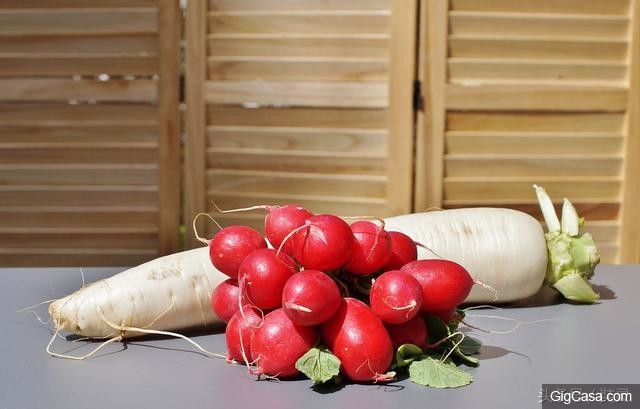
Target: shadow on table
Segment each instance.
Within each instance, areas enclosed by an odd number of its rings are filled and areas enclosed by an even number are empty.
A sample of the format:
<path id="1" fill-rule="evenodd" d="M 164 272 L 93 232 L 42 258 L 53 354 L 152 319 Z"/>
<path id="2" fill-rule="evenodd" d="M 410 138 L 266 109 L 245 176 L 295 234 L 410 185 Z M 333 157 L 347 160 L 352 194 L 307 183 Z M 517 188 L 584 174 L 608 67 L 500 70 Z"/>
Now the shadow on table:
<path id="1" fill-rule="evenodd" d="M 564 299 L 559 292 L 552 288 L 545 285 L 534 295 L 526 299 L 503 305 L 504 308 L 515 308 L 538 307 L 551 306 L 561 304 L 588 305 L 590 304 L 577 303 Z M 595 292 L 600 294 L 600 300 L 612 300 L 617 298 L 615 292 L 609 287 L 605 285 L 599 285 L 593 284 L 592 286 Z"/>
<path id="2" fill-rule="evenodd" d="M 531 364 L 531 359 L 528 355 L 521 353 L 509 350 L 498 346 L 493 345 L 489 345 L 483 344 L 478 355 L 475 355 L 480 361 L 494 359 L 502 357 L 506 355 L 511 354 L 526 358 Z"/>

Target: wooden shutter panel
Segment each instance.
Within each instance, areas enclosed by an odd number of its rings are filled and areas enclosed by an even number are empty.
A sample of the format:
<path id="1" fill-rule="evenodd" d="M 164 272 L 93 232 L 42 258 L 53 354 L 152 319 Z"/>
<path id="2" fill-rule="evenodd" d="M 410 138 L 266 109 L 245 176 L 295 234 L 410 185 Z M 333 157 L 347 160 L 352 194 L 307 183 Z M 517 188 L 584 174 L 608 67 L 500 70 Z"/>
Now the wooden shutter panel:
<path id="1" fill-rule="evenodd" d="M 177 249 L 179 234 L 179 115 L 178 111 L 179 67 L 179 11 L 177 1 L 167 0 L 102 1 L 98 0 L 26 1 L 6 0 L 0 7 L 0 263 L 4 266 L 65 266 L 132 265 Z"/>
<path id="2" fill-rule="evenodd" d="M 637 113 L 630 115 L 630 86 L 637 92 L 637 56 L 629 66 L 631 49 L 637 49 L 637 31 L 631 42 L 632 27 L 637 25 L 637 16 L 626 0 L 607 1 L 547 0 L 533 1 L 475 0 L 425 1 L 421 3 L 421 35 L 419 75 L 426 88 L 426 108 L 419 116 L 416 179 L 416 210 L 432 207 L 502 206 L 525 210 L 540 218 L 531 184 L 542 184 L 559 205 L 564 195 L 572 199 L 581 215 L 588 219 L 586 229 L 593 233 L 601 248 L 604 262 L 617 262 L 621 254 L 621 234 L 628 229 L 637 229 L 638 216 L 625 201 L 631 198 L 637 176 L 625 170 L 625 163 L 638 161 L 629 147 L 637 146 L 637 128 L 629 128 L 629 119 L 637 118 Z M 635 80 L 629 81 L 631 69 L 636 71 Z M 626 219 L 621 212 L 623 204 L 628 208 Z M 640 247 L 637 240 L 629 246 Z"/>
<path id="3" fill-rule="evenodd" d="M 413 141 L 411 95 L 414 60 L 416 2 L 310 0 L 306 1 L 212 0 L 207 2 L 189 1 L 187 16 L 187 144 L 186 148 L 187 184 L 186 216 L 188 221 L 199 211 L 213 211 L 212 202 L 224 209 L 264 204 L 298 203 L 315 212 L 330 212 L 341 215 L 369 215 L 381 217 L 411 210 L 411 178 Z M 261 229 L 265 211 L 215 216 L 224 225 L 243 223 Z M 389 95 L 389 84 L 394 81 L 394 95 Z"/>

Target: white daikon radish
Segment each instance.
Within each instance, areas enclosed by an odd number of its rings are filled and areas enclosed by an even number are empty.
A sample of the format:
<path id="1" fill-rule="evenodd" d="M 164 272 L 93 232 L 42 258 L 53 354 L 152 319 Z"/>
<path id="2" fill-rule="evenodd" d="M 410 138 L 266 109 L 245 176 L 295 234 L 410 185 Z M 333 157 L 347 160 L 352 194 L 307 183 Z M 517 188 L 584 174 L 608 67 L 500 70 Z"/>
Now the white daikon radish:
<path id="1" fill-rule="evenodd" d="M 535 294 L 545 282 L 559 291 L 568 299 L 580 302 L 595 302 L 599 297 L 590 286 L 589 281 L 600 258 L 598 250 L 590 234 L 578 232 L 584 220 L 577 217 L 576 208 L 565 198 L 562 216 L 562 223 L 558 220 L 550 198 L 542 188 L 534 185 L 549 232 L 545 234 L 540 223 L 528 214 L 511 209 L 493 208 L 471 208 L 436 211 L 399 216 L 385 219 L 385 228 L 390 231 L 397 231 L 407 234 L 416 242 L 429 248 L 419 248 L 418 259 L 443 258 L 456 262 L 466 268 L 473 278 L 495 289 L 497 294 L 475 285 L 466 301 L 475 303 L 508 302 L 527 298 Z"/>
<path id="2" fill-rule="evenodd" d="M 542 287 L 547 267 L 547 249 L 543 230 L 540 223 L 534 218 L 525 213 L 509 209 L 483 208 L 469 208 L 428 212 L 399 216 L 385 219 L 385 228 L 390 231 L 399 231 L 408 235 L 415 241 L 428 247 L 432 251 L 419 247 L 418 259 L 443 258 L 456 262 L 466 268 L 474 279 L 482 281 L 496 290 L 499 303 L 526 298 L 536 293 Z M 474 286 L 466 302 L 492 302 L 495 294 L 479 286 Z"/>
<path id="3" fill-rule="evenodd" d="M 213 312 L 210 304 L 211 294 L 214 288 L 228 277 L 216 270 L 210 261 L 208 248 L 204 247 L 158 258 L 105 279 L 87 285 L 72 294 L 51 303 L 49 307 L 49 313 L 57 331 L 69 332 L 91 338 L 128 338 L 145 335 L 145 332 L 123 328 L 139 328 L 145 330 L 156 330 L 169 331 L 192 328 L 204 328 L 222 322 Z"/>

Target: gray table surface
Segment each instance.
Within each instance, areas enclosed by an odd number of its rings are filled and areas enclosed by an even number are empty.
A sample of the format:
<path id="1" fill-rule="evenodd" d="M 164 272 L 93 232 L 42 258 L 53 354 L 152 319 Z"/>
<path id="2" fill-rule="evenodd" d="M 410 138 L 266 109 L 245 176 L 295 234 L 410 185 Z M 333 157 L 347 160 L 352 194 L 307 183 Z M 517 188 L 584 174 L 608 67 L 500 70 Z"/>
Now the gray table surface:
<path id="1" fill-rule="evenodd" d="M 487 329 L 504 330 L 512 326 L 513 322 L 477 317 L 488 314 L 525 321 L 546 320 L 541 322 L 523 324 L 514 332 L 506 335 L 474 333 L 484 344 L 479 355 L 481 366 L 470 370 L 475 379 L 470 386 L 458 389 L 438 390 L 425 388 L 402 379 L 390 386 L 350 384 L 327 393 L 318 393 L 311 389 L 309 380 L 281 381 L 256 381 L 241 365 L 230 365 L 219 359 L 204 357 L 180 339 L 149 339 L 109 345 L 95 357 L 84 361 L 74 361 L 50 357 L 45 351 L 52 329 L 41 324 L 30 313 L 15 313 L 18 309 L 71 292 L 81 284 L 79 270 L 70 268 L 28 269 L 0 269 L 0 332 L 1 336 L 0 409 L 45 408 L 114 408 L 129 407 L 152 408 L 346 408 L 458 408 L 481 407 L 508 408 L 539 408 L 538 396 L 542 383 L 640 383 L 636 350 L 640 342 L 640 331 L 636 314 L 640 309 L 640 266 L 605 266 L 599 266 L 594 281 L 604 298 L 598 305 L 582 306 L 561 302 L 552 292 L 543 291 L 527 303 L 499 310 L 481 310 L 470 312 L 470 322 Z M 219 333 L 195 334 L 193 339 L 212 351 L 225 352 L 224 337 Z M 58 352 L 86 353 L 94 345 L 57 340 L 54 347 Z M 87 281 L 94 281 L 121 269 L 84 269 Z M 46 305 L 36 309 L 46 320 Z"/>

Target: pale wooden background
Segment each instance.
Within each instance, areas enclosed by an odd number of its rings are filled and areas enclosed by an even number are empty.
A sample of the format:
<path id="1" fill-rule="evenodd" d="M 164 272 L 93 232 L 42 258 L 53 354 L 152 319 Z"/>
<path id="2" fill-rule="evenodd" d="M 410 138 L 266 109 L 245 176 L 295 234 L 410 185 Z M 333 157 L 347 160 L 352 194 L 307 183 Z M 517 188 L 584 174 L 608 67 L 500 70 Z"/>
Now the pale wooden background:
<path id="1" fill-rule="evenodd" d="M 449 208 L 482 205 L 513 207 L 539 215 L 531 187 L 532 183 L 542 184 L 558 204 L 564 196 L 572 199 L 581 215 L 589 219 L 585 228 L 593 233 L 601 249 L 604 262 L 638 262 L 640 258 L 640 214 L 638 208 L 638 160 L 640 136 L 638 132 L 639 60 L 639 2 L 626 0 L 599 1 L 593 0 L 453 0 L 449 1 L 423 0 L 421 9 L 419 75 L 426 85 L 427 107 L 418 117 L 415 208 L 435 206 Z"/>
<path id="2" fill-rule="evenodd" d="M 0 0 L 0 266 L 41 265 L 131 265 L 178 248 L 180 213 L 179 118 L 178 103 L 179 81 L 179 7 L 174 0 Z"/>
<path id="3" fill-rule="evenodd" d="M 0 265 L 130 265 L 180 248 L 179 223 L 186 224 L 186 246 L 196 245 L 190 226 L 196 212 L 260 204 L 299 203 L 317 212 L 381 217 L 434 207 L 503 206 L 521 209 L 539 217 L 531 184 L 543 184 L 559 204 L 565 195 L 574 201 L 596 237 L 606 262 L 640 262 L 640 219 L 638 99 L 639 75 L 639 0 L 188 0 L 183 30 L 177 0 L 0 0 Z M 180 149 L 180 33 L 184 34 L 184 142 Z M 245 223 L 259 227 L 264 212 L 215 216 L 222 224 Z M 414 80 L 420 80 L 422 107 L 413 110 Z M 216 230 L 203 220 L 200 229 L 210 235 Z"/>

